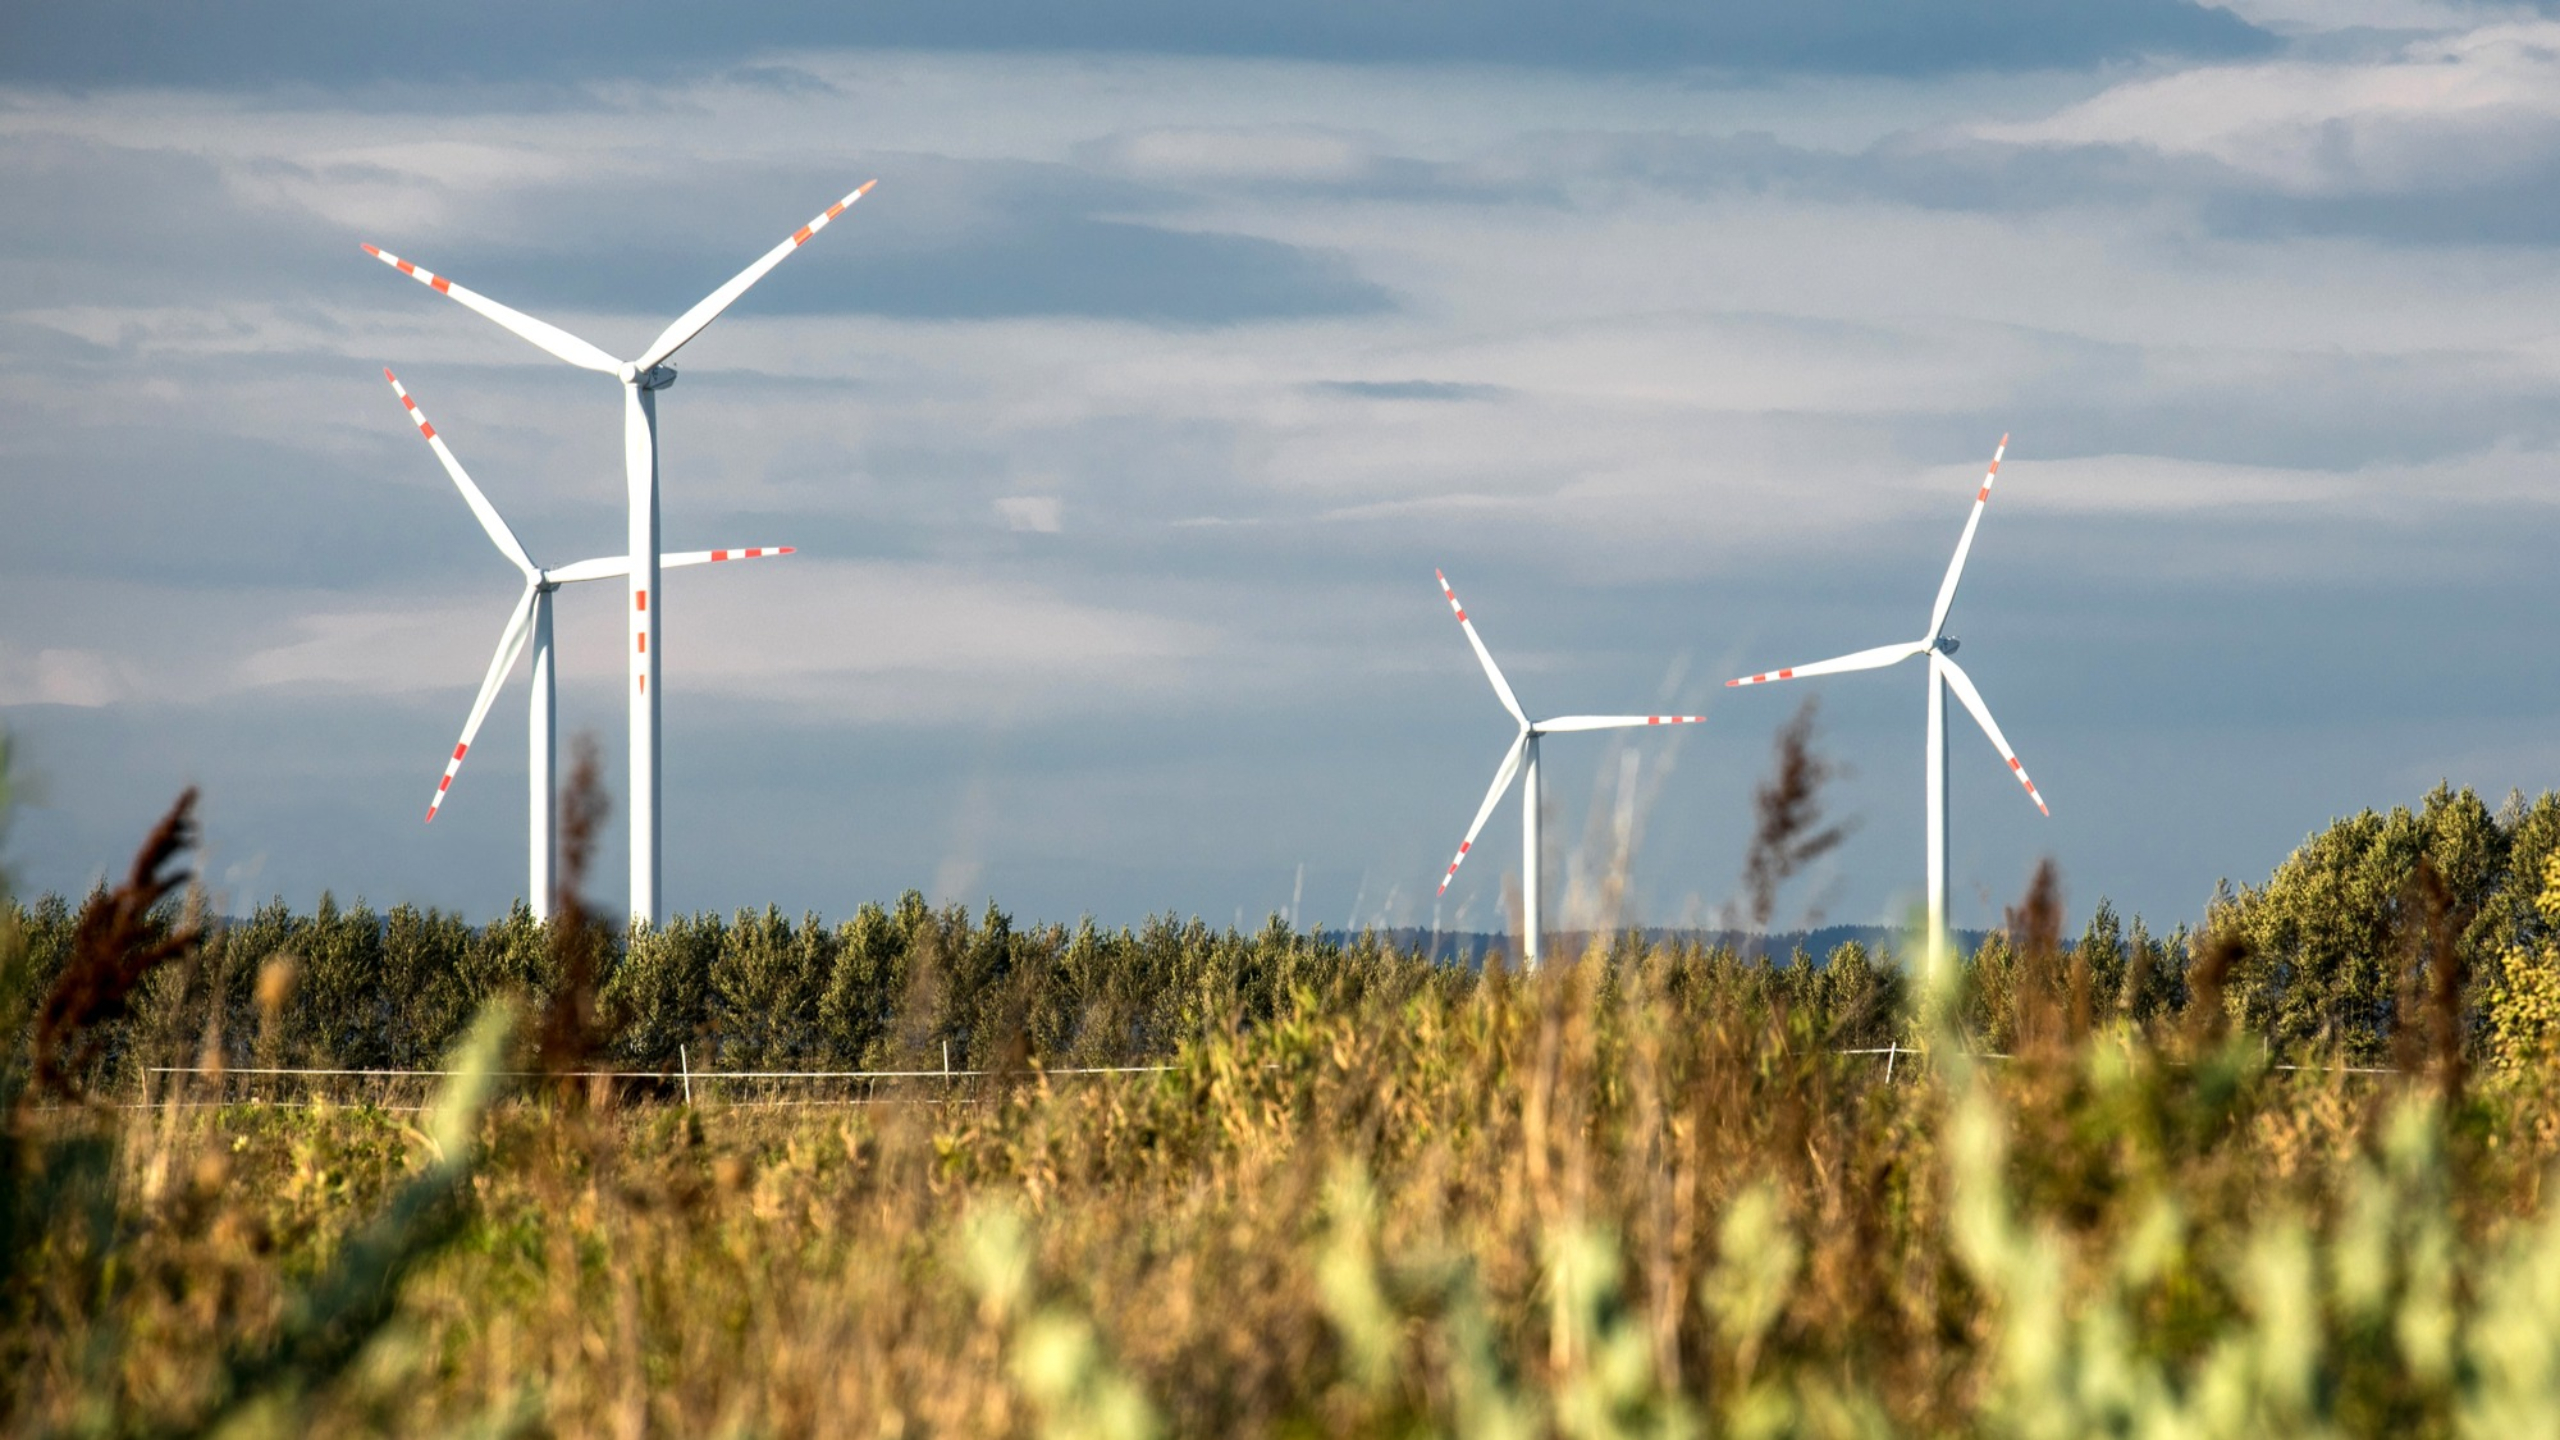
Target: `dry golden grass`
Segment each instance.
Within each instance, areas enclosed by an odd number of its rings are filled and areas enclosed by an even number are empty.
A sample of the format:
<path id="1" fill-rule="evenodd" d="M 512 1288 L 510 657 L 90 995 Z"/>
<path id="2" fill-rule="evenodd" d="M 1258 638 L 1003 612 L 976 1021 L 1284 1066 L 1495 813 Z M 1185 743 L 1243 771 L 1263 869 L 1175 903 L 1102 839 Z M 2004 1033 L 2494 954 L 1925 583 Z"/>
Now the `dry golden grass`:
<path id="1" fill-rule="evenodd" d="M 503 1102 L 481 1120 L 485 1149 L 441 1232 L 343 1370 L 241 1396 L 227 1357 L 273 1333 L 367 1222 L 438 1154 L 413 1117 L 370 1109 L 42 1110 L 21 1117 L 37 1132 L 93 1134 L 116 1155 L 118 1216 L 102 1272 L 75 1224 L 54 1223 L 26 1271 L 9 1406 L 18 1429 L 182 1430 L 230 1398 L 230 1424 L 325 1433 L 896 1434 L 1676 1433 L 1715 1430 L 1960 1432 L 2011 1427 L 2009 1296 L 1967 1220 L 1968 1162 L 1947 1147 L 1960 1110 L 1984 1103 L 2005 1139 L 1994 1188 L 2014 1230 L 2049 1233 L 2066 1294 L 2097 1294 L 2146 1245 L 2125 1350 L 2181 1376 L 2257 1324 L 2248 1251 L 2278 1216 L 2337 1246 L 2395 1115 L 2424 1106 L 2461 1264 L 2485 1267 L 2514 1222 L 2535 1217 L 2555 1111 L 2538 1088 L 2510 1078 L 2446 1106 L 2424 1082 L 2265 1071 L 2248 1048 L 2187 1053 L 2104 1032 L 1979 1078 L 1972 1065 L 1908 1066 L 1887 1086 L 1874 1058 L 1841 1056 L 1766 997 L 1698 987 L 1670 954 L 1385 1004 L 1332 1004 L 1308 994 L 1278 1023 L 1189 1045 L 1164 1076 L 1023 1079 L 949 1099 L 820 1108 Z M 2359 1377 L 2331 1377 L 2331 1423 L 2451 1428 L 2461 1399 L 2324 1300 L 2314 1337 Z"/>

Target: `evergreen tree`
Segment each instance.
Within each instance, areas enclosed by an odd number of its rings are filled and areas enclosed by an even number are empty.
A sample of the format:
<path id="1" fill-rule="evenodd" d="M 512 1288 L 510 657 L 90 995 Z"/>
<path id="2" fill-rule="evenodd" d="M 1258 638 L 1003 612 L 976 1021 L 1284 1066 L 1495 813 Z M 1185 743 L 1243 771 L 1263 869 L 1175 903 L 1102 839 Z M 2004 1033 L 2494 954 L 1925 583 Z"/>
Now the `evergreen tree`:
<path id="1" fill-rule="evenodd" d="M 833 969 L 836 940 L 814 913 L 795 926 L 771 905 L 761 915 L 739 910 L 725 932 L 710 977 L 721 1064 L 733 1068 L 789 1068 L 818 1058 L 819 1006 Z"/>

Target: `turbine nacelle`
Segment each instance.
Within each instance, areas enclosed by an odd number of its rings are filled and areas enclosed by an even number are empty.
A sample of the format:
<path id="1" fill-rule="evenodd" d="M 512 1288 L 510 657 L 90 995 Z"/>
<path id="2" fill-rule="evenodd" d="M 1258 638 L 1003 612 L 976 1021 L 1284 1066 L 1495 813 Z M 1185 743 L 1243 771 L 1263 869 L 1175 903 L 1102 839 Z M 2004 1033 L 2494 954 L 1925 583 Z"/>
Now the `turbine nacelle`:
<path id="1" fill-rule="evenodd" d="M 1950 656 L 1954 655 L 1960 648 L 1961 641 L 1953 635 L 1940 635 L 1932 647 L 1939 653 Z"/>

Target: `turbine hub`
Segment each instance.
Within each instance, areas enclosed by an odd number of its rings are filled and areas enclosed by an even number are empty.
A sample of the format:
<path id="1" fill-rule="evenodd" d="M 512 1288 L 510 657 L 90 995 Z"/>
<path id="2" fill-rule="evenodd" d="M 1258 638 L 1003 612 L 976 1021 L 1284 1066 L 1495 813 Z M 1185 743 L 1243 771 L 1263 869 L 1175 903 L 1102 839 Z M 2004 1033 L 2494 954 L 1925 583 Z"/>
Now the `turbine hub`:
<path id="1" fill-rule="evenodd" d="M 638 384 L 645 389 L 655 391 L 671 387 L 677 379 L 677 372 L 672 365 L 662 363 L 638 377 Z"/>

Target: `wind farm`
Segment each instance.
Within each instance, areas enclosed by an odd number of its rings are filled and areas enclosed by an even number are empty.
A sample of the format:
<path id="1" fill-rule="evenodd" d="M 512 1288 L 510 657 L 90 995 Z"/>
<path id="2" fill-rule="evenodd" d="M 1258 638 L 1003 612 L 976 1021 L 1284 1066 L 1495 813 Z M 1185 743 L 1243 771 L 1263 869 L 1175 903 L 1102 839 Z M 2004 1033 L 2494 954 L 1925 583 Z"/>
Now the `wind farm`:
<path id="1" fill-rule="evenodd" d="M 1170 1437 L 2536 1436 L 2560 1396 L 2560 677 L 2550 646 L 2560 302 L 2560 20 L 2520 7 L 2231 0 L 1580 7 L 892 6 L 177 6 L 94 0 L 0 18 L 0 1061 L 0 1428 L 59 1436 Z"/>
<path id="2" fill-rule="evenodd" d="M 651 647 L 652 636 L 663 629 L 665 598 L 660 585 L 660 508 L 656 396 L 676 381 L 671 358 L 773 269 L 867 194 L 876 182 L 865 181 L 675 319 L 632 361 L 620 361 L 587 341 L 366 243 L 365 252 L 568 364 L 615 377 L 623 387 L 623 436 L 627 505 L 627 571 L 629 599 L 628 712 L 629 908 L 634 920 L 655 924 L 661 917 L 660 892 L 662 844 L 659 792 L 663 687 L 657 681 L 665 646 Z"/>

